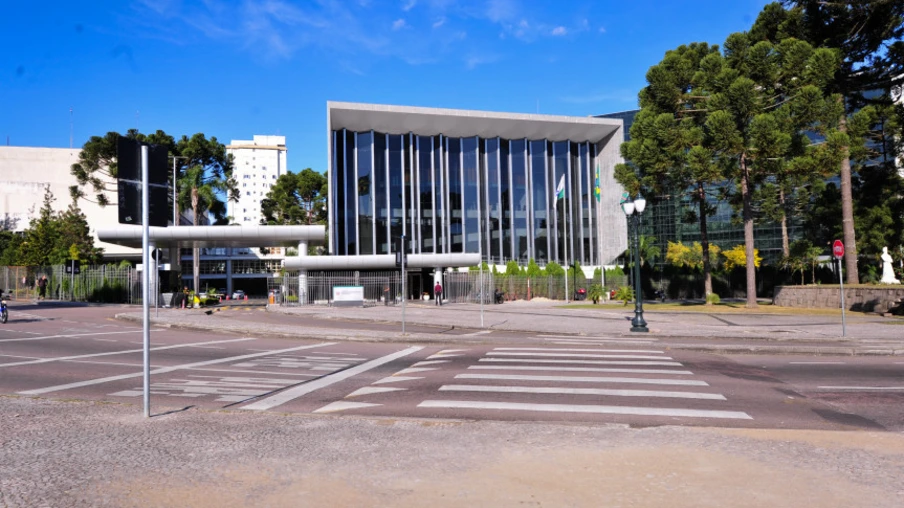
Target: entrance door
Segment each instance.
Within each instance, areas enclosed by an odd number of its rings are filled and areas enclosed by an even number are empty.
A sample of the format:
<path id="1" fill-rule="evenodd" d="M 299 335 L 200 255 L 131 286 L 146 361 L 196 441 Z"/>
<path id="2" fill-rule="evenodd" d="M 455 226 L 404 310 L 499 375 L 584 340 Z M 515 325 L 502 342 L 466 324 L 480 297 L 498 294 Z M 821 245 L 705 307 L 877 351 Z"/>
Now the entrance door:
<path id="1" fill-rule="evenodd" d="M 409 300 L 416 300 L 420 299 L 423 292 L 423 278 L 421 273 L 413 273 L 409 272 L 407 282 L 409 295 L 408 296 Z"/>

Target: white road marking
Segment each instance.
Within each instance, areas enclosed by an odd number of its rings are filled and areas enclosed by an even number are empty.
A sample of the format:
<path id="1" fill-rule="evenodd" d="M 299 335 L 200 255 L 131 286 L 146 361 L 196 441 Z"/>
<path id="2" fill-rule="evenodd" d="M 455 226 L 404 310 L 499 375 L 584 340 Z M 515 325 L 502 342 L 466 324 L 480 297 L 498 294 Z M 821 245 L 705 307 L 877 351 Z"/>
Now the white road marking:
<path id="1" fill-rule="evenodd" d="M 142 329 L 135 329 L 135 330 L 108 332 L 91 333 L 69 334 L 35 337 L 22 338 L 4 339 L 0 339 L 0 342 L 13 342 L 30 341 L 43 340 L 57 338 L 66 338 L 88 336 L 109 335 L 114 334 L 137 333 L 141 333 Z M 152 330 L 152 332 L 158 332 L 163 330 Z"/>
<path id="2" fill-rule="evenodd" d="M 400 371 L 396 373 L 397 375 L 402 374 L 413 374 L 421 372 L 439 370 L 439 368 L 423 367 L 418 368 L 416 367 L 410 367 L 412 368 L 407 368 Z"/>
<path id="3" fill-rule="evenodd" d="M 620 355 L 598 354 L 561 353 L 530 353 L 526 352 L 522 353 L 516 352 L 488 352 L 486 356 L 523 356 L 546 357 L 562 357 L 585 358 L 611 358 L 615 359 L 620 358 L 626 359 L 669 360 L 673 358 L 664 356 L 640 355 Z"/>
<path id="4" fill-rule="evenodd" d="M 622 361 L 608 360 L 564 360 L 542 359 L 515 359 L 493 358 L 480 358 L 478 362 L 500 362 L 523 363 L 545 363 L 568 364 L 603 365 L 622 365 L 645 366 L 682 366 L 682 363 L 671 361 L 634 361 L 626 360 Z"/>
<path id="5" fill-rule="evenodd" d="M 254 370 L 238 369 L 194 368 L 193 371 L 200 372 L 217 372 L 233 374 L 258 374 L 288 376 L 311 377 L 318 377 L 322 375 L 317 373 L 291 372 L 258 371 Z M 139 362 L 130 363 L 122 362 L 107 362 L 79 360 L 72 360 L 67 363 L 90 364 L 112 366 L 135 367 L 140 369 L 143 365 Z"/>
<path id="6" fill-rule="evenodd" d="M 716 400 L 726 400 L 723 395 L 707 393 L 645 390 L 629 390 L 607 389 L 579 388 L 545 387 L 511 386 L 469 385 L 442 385 L 438 391 L 492 392 L 497 393 L 524 393 L 547 394 L 590 395 L 632 397 L 657 397 Z"/>
<path id="7" fill-rule="evenodd" d="M 413 367 L 418 367 L 443 363 L 447 363 L 450 361 L 448 360 L 429 360 L 425 361 L 421 361 L 416 363 L 411 366 Z"/>
<path id="8" fill-rule="evenodd" d="M 117 355 L 143 352 L 143 349 L 137 349 L 99 353 L 61 357 L 49 358 L 20 362 L 0 364 L 0 368 L 37 364 L 48 363 L 59 361 L 66 361 Z M 252 338 L 242 338 L 240 339 L 232 339 L 221 341 L 215 341 L 199 343 L 180 344 L 167 346 L 152 347 L 149 351 L 156 351 L 192 347 L 202 344 L 217 343 L 227 343 L 256 340 Z"/>
<path id="9" fill-rule="evenodd" d="M 457 401 L 426 400 L 417 405 L 423 408 L 481 409 L 488 410 L 508 410 L 581 413 L 612 414 L 646 416 L 687 417 L 733 419 L 753 419 L 744 412 L 728 411 L 700 410 L 673 408 L 663 408 L 587 405 L 545 404 L 512 403 L 504 402 Z"/>
<path id="10" fill-rule="evenodd" d="M 153 375 L 167 373 L 179 370 L 183 370 L 210 365 L 232 362 L 245 359 L 273 354 L 278 354 L 305 349 L 330 346 L 336 343 L 323 343 L 267 352 L 251 354 L 186 364 L 169 367 L 164 367 L 153 370 L 148 374 Z M 38 395 L 52 392 L 101 384 L 109 382 L 143 376 L 143 372 L 113 376 L 37 389 L 17 392 L 22 395 Z"/>
<path id="11" fill-rule="evenodd" d="M 788 364 L 795 365 L 827 365 L 842 364 L 846 363 L 842 361 L 793 361 Z"/>
<path id="12" fill-rule="evenodd" d="M 627 338 L 613 337 L 591 337 L 585 336 L 563 335 L 537 335 L 541 338 L 562 339 L 589 340 L 621 341 L 627 341 L 629 342 L 637 340 L 654 341 L 659 340 L 654 338 L 648 339 Z"/>
<path id="13" fill-rule="evenodd" d="M 459 374 L 454 377 L 457 379 L 487 379 L 498 380 L 531 381 L 574 382 L 609 383 L 663 384 L 668 385 L 699 386 L 710 386 L 705 381 L 691 380 L 667 379 L 631 378 L 621 377 L 591 377 L 569 376 L 543 376 L 488 374 Z"/>
<path id="14" fill-rule="evenodd" d="M 342 401 L 336 401 L 312 412 L 317 413 L 323 413 L 340 411 L 352 409 L 357 409 L 376 406 L 380 406 L 382 404 L 365 403 Z"/>
<path id="15" fill-rule="evenodd" d="M 572 367 L 550 366 L 479 366 L 469 366 L 468 369 L 499 370 L 528 370 L 551 371 L 574 372 L 597 372 L 620 373 L 651 374 L 693 375 L 692 371 L 682 370 L 658 369 L 609 368 L 601 367 Z"/>
<path id="16" fill-rule="evenodd" d="M 819 386 L 816 388 L 823 390 L 852 390 L 856 391 L 860 390 L 865 391 L 895 391 L 904 390 L 904 386 L 893 387 L 891 386 L 887 387 L 875 386 Z"/>
<path id="17" fill-rule="evenodd" d="M 17 330 L 4 327 L 0 329 L 0 331 L 6 332 L 17 333 L 21 333 L 35 335 L 39 335 L 42 333 L 40 332 L 27 331 L 21 330 Z"/>
<path id="18" fill-rule="evenodd" d="M 365 363 L 352 368 L 335 373 L 276 394 L 243 407 L 241 409 L 252 410 L 266 410 L 283 404 L 306 394 L 335 383 L 403 357 L 423 349 L 421 346 L 414 346 L 397 352 Z"/>
<path id="19" fill-rule="evenodd" d="M 114 343 L 119 341 L 115 339 L 109 339 L 95 338 L 94 341 L 105 342 L 107 342 Z"/>
<path id="20" fill-rule="evenodd" d="M 533 351 L 556 352 L 582 352 L 605 353 L 635 353 L 658 354 L 664 354 L 664 351 L 628 349 L 602 349 L 572 348 L 553 348 L 531 347 L 500 347 L 498 348 L 494 348 L 494 351 Z"/>
<path id="21" fill-rule="evenodd" d="M 423 377 L 418 377 L 396 376 L 390 376 L 379 380 L 371 384 L 385 384 L 399 382 L 409 381 L 423 379 Z"/>
<path id="22" fill-rule="evenodd" d="M 383 393 L 395 391 L 405 391 L 405 388 L 383 387 L 375 387 L 371 386 L 361 388 L 347 395 L 346 398 L 372 394 L 379 393 Z"/>
<path id="23" fill-rule="evenodd" d="M 553 344 L 566 345 L 590 345 L 607 343 L 620 344 L 652 345 L 655 342 L 648 340 L 627 340 L 615 342 L 611 342 L 607 340 L 582 340 L 578 339 L 572 340 L 551 340 L 547 339 L 547 341 Z"/>

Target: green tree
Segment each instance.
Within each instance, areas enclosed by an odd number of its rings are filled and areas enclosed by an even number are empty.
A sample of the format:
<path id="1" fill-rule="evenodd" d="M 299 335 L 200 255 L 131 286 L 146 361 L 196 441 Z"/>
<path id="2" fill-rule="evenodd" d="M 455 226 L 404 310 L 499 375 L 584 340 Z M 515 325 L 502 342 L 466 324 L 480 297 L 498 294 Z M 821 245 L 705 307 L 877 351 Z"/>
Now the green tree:
<path id="1" fill-rule="evenodd" d="M 876 0 L 871 1 L 843 0 L 829 2 L 821 0 L 785 0 L 786 11 L 777 4 L 771 4 L 763 11 L 753 32 L 757 38 L 773 40 L 789 36 L 799 37 L 816 47 L 836 49 L 841 57 L 839 71 L 833 74 L 827 84 L 830 92 L 837 94 L 837 104 L 851 114 L 867 104 L 865 93 L 904 82 L 904 2 Z M 857 256 L 858 249 L 855 224 L 851 160 L 848 156 L 850 145 L 842 144 L 842 158 L 839 166 L 843 237 L 847 253 L 845 259 L 848 283 L 859 283 Z M 842 115 L 838 131 L 843 135 L 848 134 L 847 117 Z"/>
<path id="2" fill-rule="evenodd" d="M 48 186 L 45 190 L 42 206 L 37 217 L 32 219 L 19 248 L 19 253 L 17 257 L 17 264 L 32 266 L 47 266 L 52 264 L 52 255 L 60 239 L 59 225 L 56 214 L 53 210 L 52 205 L 55 199 Z"/>
<path id="3" fill-rule="evenodd" d="M 78 185 L 70 187 L 70 193 L 73 198 L 78 200 L 83 199 L 96 203 L 103 207 L 111 203 L 107 193 L 116 193 L 117 186 L 116 179 L 118 175 L 117 146 L 121 134 L 112 131 L 103 136 L 92 136 L 83 146 L 79 154 L 79 161 L 73 164 L 70 169 L 71 174 L 75 177 Z M 176 143 L 173 138 L 160 130 L 148 135 L 142 133 L 132 128 L 124 136 L 144 143 L 165 145 L 172 154 Z M 85 192 L 88 187 L 94 195 L 89 197 Z"/>
<path id="4" fill-rule="evenodd" d="M 804 168 L 835 153 L 840 139 L 831 128 L 832 120 L 837 118 L 834 98 L 825 96 L 823 89 L 837 66 L 837 58 L 831 50 L 813 48 L 805 42 L 794 39 L 786 39 L 774 44 L 768 41 L 752 42 L 747 33 L 734 33 L 725 42 L 724 58 L 710 56 L 706 75 L 702 78 L 713 93 L 707 104 L 706 137 L 718 163 L 723 165 L 735 184 L 734 202 L 739 202 L 744 227 L 747 288 L 747 307 L 756 307 L 756 276 L 754 258 L 754 208 L 753 195 L 758 183 L 775 174 L 777 163 Z M 827 140 L 825 144 L 798 150 L 795 143 L 802 143 L 807 139 L 796 131 L 798 125 L 823 125 Z"/>
<path id="5" fill-rule="evenodd" d="M 261 223 L 268 225 L 282 225 L 321 224 L 325 223 L 325 204 L 327 195 L 324 191 L 327 184 L 326 176 L 311 169 L 307 168 L 299 173 L 285 173 L 279 177 L 273 187 L 261 203 L 262 215 Z"/>
<path id="6" fill-rule="evenodd" d="M 71 259 L 77 259 L 87 264 L 99 264 L 102 260 L 103 249 L 95 248 L 93 237 L 90 233 L 90 229 L 85 216 L 79 206 L 77 200 L 73 199 L 67 210 L 58 215 L 58 230 L 59 238 L 50 258 L 52 264 L 62 264 Z"/>
<path id="7" fill-rule="evenodd" d="M 667 51 L 662 61 L 649 69 L 646 75 L 648 85 L 639 92 L 640 109 L 631 128 L 631 140 L 621 146 L 622 155 L 628 163 L 616 165 L 615 178 L 634 196 L 643 189 L 653 193 L 658 201 L 688 198 L 697 205 L 697 211 L 689 213 L 688 220 L 697 221 L 700 227 L 703 257 L 704 290 L 706 295 L 712 294 L 712 283 L 707 220 L 716 210 L 710 201 L 717 196 L 711 192 L 712 184 L 722 182 L 725 178 L 723 165 L 714 164 L 712 150 L 704 145 L 704 128 L 706 120 L 706 103 L 711 92 L 702 77 L 701 69 L 708 69 L 717 64 L 719 59 L 718 46 L 712 46 L 704 42 L 681 46 L 674 50 Z M 641 251 L 641 267 L 644 261 L 643 245 Z M 651 252 L 648 247 L 647 257 L 654 258 Z"/>

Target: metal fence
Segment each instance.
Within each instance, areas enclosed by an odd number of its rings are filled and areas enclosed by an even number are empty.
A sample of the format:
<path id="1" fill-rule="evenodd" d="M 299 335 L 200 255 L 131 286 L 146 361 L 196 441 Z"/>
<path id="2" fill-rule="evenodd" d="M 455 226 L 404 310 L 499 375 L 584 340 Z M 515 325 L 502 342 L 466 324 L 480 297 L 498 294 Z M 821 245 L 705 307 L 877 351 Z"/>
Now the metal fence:
<path id="1" fill-rule="evenodd" d="M 505 301 L 545 298 L 550 300 L 573 301 L 579 287 L 588 290 L 592 284 L 602 282 L 580 276 L 566 280 L 564 275 L 529 277 L 522 275 L 494 274 L 490 272 L 469 271 L 465 272 L 447 272 L 442 274 L 443 300 L 453 303 L 479 303 L 483 297 L 484 303 L 492 303 L 498 299 Z M 353 271 L 311 272 L 301 275 L 296 270 L 268 280 L 268 292 L 274 304 L 290 306 L 315 305 L 332 305 L 333 288 L 339 286 L 364 286 L 364 306 L 400 304 L 403 296 L 400 271 L 369 272 Z M 409 286 L 407 290 L 409 300 L 422 299 L 422 295 Z M 428 299 L 434 298 L 432 291 L 426 294 Z"/>
<path id="2" fill-rule="evenodd" d="M 387 305 L 398 305 L 402 299 L 402 288 L 400 272 L 396 271 L 367 272 L 355 271 L 338 271 L 328 272 L 324 271 L 308 272 L 302 275 L 296 270 L 268 280 L 268 292 L 274 303 L 289 306 L 312 305 L 332 305 L 333 288 L 337 286 L 364 286 L 364 306 Z"/>
<path id="3" fill-rule="evenodd" d="M 103 265 L 81 266 L 79 274 L 66 273 L 64 264 L 44 267 L 6 266 L 0 267 L 0 289 L 10 292 L 11 298 L 15 300 L 33 300 L 39 298 L 39 289 L 38 280 L 43 276 L 47 277 L 45 299 L 84 302 L 122 303 L 140 303 L 140 281 L 134 268 L 115 265 Z"/>

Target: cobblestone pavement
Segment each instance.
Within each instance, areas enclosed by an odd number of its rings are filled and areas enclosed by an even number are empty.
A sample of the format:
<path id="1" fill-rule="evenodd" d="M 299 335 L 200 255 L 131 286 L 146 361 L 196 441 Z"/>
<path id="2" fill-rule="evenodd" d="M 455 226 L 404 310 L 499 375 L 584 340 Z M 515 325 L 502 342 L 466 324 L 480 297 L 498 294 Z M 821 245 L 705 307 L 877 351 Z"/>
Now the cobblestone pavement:
<path id="1" fill-rule="evenodd" d="M 622 426 L 300 416 L 270 413 L 177 411 L 146 420 L 130 405 L 0 397 L 0 507 L 228 507 L 363 506 L 416 507 L 600 506 L 663 507 L 859 507 L 888 508 L 904 506 L 904 435 L 896 433 L 691 428 L 669 427 L 634 429 Z"/>

